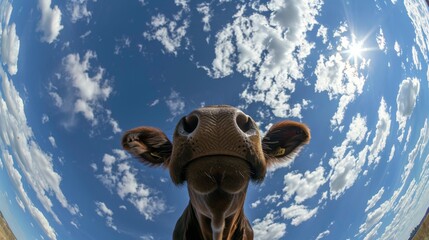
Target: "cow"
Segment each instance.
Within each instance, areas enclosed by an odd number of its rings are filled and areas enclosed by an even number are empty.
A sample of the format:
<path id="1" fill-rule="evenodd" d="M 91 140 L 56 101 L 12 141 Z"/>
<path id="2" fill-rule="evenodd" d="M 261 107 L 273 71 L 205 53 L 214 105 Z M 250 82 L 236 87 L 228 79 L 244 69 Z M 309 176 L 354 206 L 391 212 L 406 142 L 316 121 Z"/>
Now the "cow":
<path id="1" fill-rule="evenodd" d="M 135 128 L 126 132 L 122 139 L 122 147 L 145 164 L 152 166 L 162 166 L 168 169 L 172 182 L 176 185 L 183 185 L 186 181 L 190 200 L 188 205 L 177 222 L 173 234 L 173 239 L 211 239 L 215 240 L 228 239 L 253 239 L 253 232 L 251 225 L 244 212 L 244 204 L 249 181 L 259 183 L 263 181 L 268 167 L 293 159 L 302 147 L 310 141 L 310 130 L 306 125 L 293 121 L 283 121 L 273 124 L 262 139 L 257 125 L 253 119 L 235 107 L 224 105 L 201 107 L 181 119 L 176 126 L 173 136 L 173 142 L 158 128 L 144 126 Z"/>

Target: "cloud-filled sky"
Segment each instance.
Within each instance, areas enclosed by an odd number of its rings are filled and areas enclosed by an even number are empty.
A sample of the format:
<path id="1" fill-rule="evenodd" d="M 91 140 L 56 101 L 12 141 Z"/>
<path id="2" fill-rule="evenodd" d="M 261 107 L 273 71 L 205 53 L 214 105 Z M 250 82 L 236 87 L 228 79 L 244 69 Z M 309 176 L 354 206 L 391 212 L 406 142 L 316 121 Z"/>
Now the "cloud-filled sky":
<path id="1" fill-rule="evenodd" d="M 312 140 L 294 160 L 274 167 L 261 185 L 251 184 L 244 207 L 257 239 L 407 239 L 429 206 L 429 133 L 427 103 L 429 92 L 429 10 L 424 0 L 350 2 L 314 0 L 283 0 L 238 2 L 223 0 L 209 2 L 184 0 L 164 1 L 133 0 L 125 3 L 121 1 L 71 0 L 64 1 L 40 0 L 32 2 L 0 0 L 0 187 L 0 209 L 19 239 L 170 239 L 175 223 L 188 203 L 186 186 L 174 187 L 166 169 L 145 166 L 131 158 L 119 145 L 122 131 L 142 125 L 159 127 L 171 140 L 177 120 L 195 108 L 215 104 L 230 104 L 252 116 L 264 133 L 273 123 L 286 118 L 306 123 L 312 131 Z"/>

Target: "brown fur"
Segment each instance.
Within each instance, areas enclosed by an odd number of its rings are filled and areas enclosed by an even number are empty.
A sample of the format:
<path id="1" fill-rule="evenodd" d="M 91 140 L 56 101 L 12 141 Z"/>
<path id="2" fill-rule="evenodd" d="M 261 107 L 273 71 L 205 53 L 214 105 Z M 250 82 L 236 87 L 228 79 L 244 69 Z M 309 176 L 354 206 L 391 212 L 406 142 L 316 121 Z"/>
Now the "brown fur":
<path id="1" fill-rule="evenodd" d="M 249 181 L 260 182 L 264 179 L 267 167 L 278 162 L 287 161 L 296 156 L 302 146 L 310 141 L 310 130 L 303 124 L 291 121 L 283 121 L 273 125 L 261 141 L 259 129 L 251 118 L 239 110 L 230 106 L 221 105 L 201 108 L 194 111 L 179 121 L 173 136 L 173 145 L 160 129 L 149 127 L 139 127 L 126 132 L 122 140 L 123 148 L 145 163 L 152 166 L 163 166 L 169 169 L 172 180 L 176 185 L 187 182 L 190 200 L 189 204 L 177 222 L 173 235 L 173 239 L 253 239 L 253 232 L 250 224 L 244 213 L 243 207 Z"/>

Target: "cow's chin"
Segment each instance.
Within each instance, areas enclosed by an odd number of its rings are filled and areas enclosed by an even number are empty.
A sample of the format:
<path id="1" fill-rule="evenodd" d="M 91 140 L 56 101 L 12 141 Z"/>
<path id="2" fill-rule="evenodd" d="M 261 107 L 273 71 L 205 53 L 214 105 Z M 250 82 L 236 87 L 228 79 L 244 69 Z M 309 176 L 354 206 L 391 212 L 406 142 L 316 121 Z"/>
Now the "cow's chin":
<path id="1" fill-rule="evenodd" d="M 186 179 L 188 184 L 188 188 L 193 191 L 200 194 L 207 194 L 219 191 L 231 194 L 235 194 L 245 192 L 249 182 L 251 169 L 248 162 L 240 158 L 224 155 L 216 155 L 214 156 L 207 156 L 195 159 L 188 164 L 185 170 L 186 172 Z"/>

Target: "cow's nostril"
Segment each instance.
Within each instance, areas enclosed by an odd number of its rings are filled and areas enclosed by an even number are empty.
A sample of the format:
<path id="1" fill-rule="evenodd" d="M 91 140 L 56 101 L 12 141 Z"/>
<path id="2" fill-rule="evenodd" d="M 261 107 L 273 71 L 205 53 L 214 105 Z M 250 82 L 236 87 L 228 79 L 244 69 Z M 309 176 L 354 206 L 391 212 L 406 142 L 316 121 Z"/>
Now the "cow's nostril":
<path id="1" fill-rule="evenodd" d="M 195 115 L 192 115 L 185 117 L 183 121 L 183 128 L 187 133 L 191 133 L 197 128 L 198 124 L 198 117 Z"/>
<path id="2" fill-rule="evenodd" d="M 238 113 L 236 117 L 236 122 L 238 126 L 242 131 L 246 133 L 247 132 L 251 129 L 252 125 L 250 117 L 246 115 L 243 113 Z"/>

